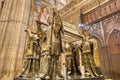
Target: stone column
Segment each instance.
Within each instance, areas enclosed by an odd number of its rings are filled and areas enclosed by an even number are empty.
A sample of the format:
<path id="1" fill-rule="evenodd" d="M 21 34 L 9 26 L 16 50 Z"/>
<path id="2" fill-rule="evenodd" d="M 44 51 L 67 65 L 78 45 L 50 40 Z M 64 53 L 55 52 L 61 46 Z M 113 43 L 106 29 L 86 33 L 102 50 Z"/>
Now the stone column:
<path id="1" fill-rule="evenodd" d="M 29 15 L 31 7 L 31 0 L 5 0 L 4 7 L 3 5 L 3 10 L 1 14 L 0 21 L 0 37 L 1 35 L 0 42 L 0 76 L 4 78 L 4 80 L 8 79 L 11 80 L 13 79 L 17 64 L 21 64 L 24 51 L 25 37 L 26 34 L 25 34 L 24 30 L 27 28 L 29 19 Z"/>

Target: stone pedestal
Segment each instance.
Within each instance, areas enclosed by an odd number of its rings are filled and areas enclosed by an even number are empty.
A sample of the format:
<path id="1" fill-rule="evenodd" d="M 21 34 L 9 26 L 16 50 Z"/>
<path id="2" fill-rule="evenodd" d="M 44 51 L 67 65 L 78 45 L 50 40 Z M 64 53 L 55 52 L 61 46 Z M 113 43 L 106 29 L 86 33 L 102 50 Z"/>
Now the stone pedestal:
<path id="1" fill-rule="evenodd" d="M 90 77 L 82 78 L 79 76 L 71 76 L 71 79 L 66 79 L 69 80 L 104 80 L 104 77 Z M 42 80 L 39 78 L 19 78 L 21 77 L 14 79 L 15 80 Z M 58 80 L 65 80 L 63 79 L 55 79 Z"/>
<path id="2" fill-rule="evenodd" d="M 104 80 L 104 77 L 89 77 L 81 78 L 81 76 L 76 76 L 78 75 L 74 76 L 69 76 L 72 78 L 68 79 L 66 80 Z"/>
<path id="3" fill-rule="evenodd" d="M 42 80 L 39 78 L 25 78 L 18 77 L 18 78 L 13 79 L 15 80 Z"/>

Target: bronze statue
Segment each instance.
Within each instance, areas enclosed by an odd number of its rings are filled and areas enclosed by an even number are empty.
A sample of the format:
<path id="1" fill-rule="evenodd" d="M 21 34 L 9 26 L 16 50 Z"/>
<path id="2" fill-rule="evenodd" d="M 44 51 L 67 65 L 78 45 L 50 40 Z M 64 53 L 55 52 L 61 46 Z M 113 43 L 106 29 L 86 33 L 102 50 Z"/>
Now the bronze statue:
<path id="1" fill-rule="evenodd" d="M 53 79 L 52 78 L 57 76 L 60 77 L 64 78 L 63 77 L 61 73 L 61 65 L 59 59 L 60 61 L 60 56 L 63 51 L 62 52 L 62 47 L 61 34 L 63 33 L 62 30 L 62 23 L 59 11 L 58 12 L 55 8 L 53 11 L 53 21 L 52 26 L 49 26 L 42 22 L 38 21 L 36 21 L 37 23 L 37 32 L 35 33 L 31 33 L 29 29 L 26 30 L 27 34 L 28 32 L 29 39 L 27 48 L 26 53 L 26 59 L 25 64 L 23 70 L 20 75 L 21 76 L 31 77 L 38 76 L 42 79 L 46 79 L 48 76 L 48 74 L 51 78 L 49 79 Z M 47 26 L 45 27 L 47 28 L 43 30 L 41 27 L 41 25 Z M 57 74 L 52 77 L 50 76 L 54 73 L 55 74 Z"/>
<path id="2" fill-rule="evenodd" d="M 64 55 L 65 53 L 65 65 L 67 69 L 67 73 L 68 75 L 72 74 L 72 45 L 71 47 L 68 43 L 64 44 L 66 45 L 64 51 L 65 49 Z"/>
<path id="3" fill-rule="evenodd" d="M 18 76 L 22 77 L 31 78 L 29 77 L 37 76 L 38 72 L 36 72 L 38 68 L 39 69 L 39 61 L 38 63 L 39 57 L 39 52 L 38 54 L 39 50 L 39 46 L 38 42 L 39 38 L 35 33 L 31 33 L 29 29 L 26 29 L 28 30 L 24 30 L 27 32 L 29 39 L 28 41 L 27 48 L 25 56 L 26 60 L 25 61 L 24 66 L 20 75 Z M 36 67 L 37 65 L 38 67 Z"/>
<path id="4" fill-rule="evenodd" d="M 35 22 L 37 22 L 37 26 L 38 30 L 37 33 L 40 39 L 39 43 L 40 42 L 41 49 L 40 62 L 39 76 L 40 78 L 45 79 L 46 79 L 46 76 L 48 76 L 50 61 L 50 56 L 49 52 L 50 48 L 50 44 L 48 42 L 49 38 L 48 40 L 49 36 L 46 35 L 48 35 L 47 32 L 48 34 L 48 29 L 44 30 L 41 28 L 41 25 L 43 25 L 47 27 L 50 27 L 48 25 L 42 22 L 38 21 Z"/>
<path id="5" fill-rule="evenodd" d="M 93 55 L 93 43 L 94 42 L 90 41 L 90 36 L 88 32 L 84 32 L 85 39 L 84 40 L 82 46 L 82 63 L 85 68 L 85 75 L 87 76 L 91 76 L 94 77 L 99 75 L 96 73 L 94 58 Z"/>
<path id="6" fill-rule="evenodd" d="M 51 77 L 55 76 L 54 77 L 58 76 L 56 77 L 63 78 L 62 74 L 61 73 L 61 69 L 60 56 L 63 51 L 62 50 L 62 43 L 61 39 L 62 29 L 63 25 L 62 27 L 62 21 L 60 16 L 60 12 L 55 8 L 53 10 L 53 22 L 51 28 L 51 29 L 50 33 L 51 31 L 50 35 L 51 35 L 50 42 L 51 48 L 50 49 L 50 53 L 52 60 L 51 58 L 51 62 L 50 73 L 49 74 L 53 76 Z"/>
<path id="7" fill-rule="evenodd" d="M 80 56 L 79 52 L 80 50 L 80 46 L 78 44 L 74 44 L 73 46 L 72 53 L 72 60 L 73 62 L 72 61 L 73 65 L 72 63 L 73 67 L 74 74 L 81 75 L 80 68 Z"/>

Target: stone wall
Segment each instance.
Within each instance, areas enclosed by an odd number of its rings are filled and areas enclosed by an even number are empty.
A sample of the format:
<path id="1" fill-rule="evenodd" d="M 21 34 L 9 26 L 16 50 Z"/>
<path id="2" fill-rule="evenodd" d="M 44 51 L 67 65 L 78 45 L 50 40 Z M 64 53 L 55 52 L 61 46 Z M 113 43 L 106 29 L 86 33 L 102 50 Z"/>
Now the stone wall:
<path id="1" fill-rule="evenodd" d="M 98 0 L 76 0 L 74 1 L 73 1 L 68 4 L 61 10 L 62 18 L 63 20 L 76 26 L 78 26 L 79 23 L 81 23 L 80 17 L 82 16 L 79 14 L 84 13 L 85 13 L 85 12 L 95 8 L 96 7 L 100 6 L 99 5 L 99 4 Z M 102 4 L 107 2 L 110 0 L 100 0 L 100 4 L 102 5 Z"/>
<path id="2" fill-rule="evenodd" d="M 2 80 L 13 80 L 14 75 L 15 77 L 16 67 L 21 67 L 24 50 L 25 38 L 26 33 L 25 35 L 24 29 L 25 30 L 27 28 L 28 24 L 30 9 L 31 4 L 31 0 L 5 0 L 4 3 L 3 9 L 1 13 L 0 20 L 0 78 L 2 78 Z"/>

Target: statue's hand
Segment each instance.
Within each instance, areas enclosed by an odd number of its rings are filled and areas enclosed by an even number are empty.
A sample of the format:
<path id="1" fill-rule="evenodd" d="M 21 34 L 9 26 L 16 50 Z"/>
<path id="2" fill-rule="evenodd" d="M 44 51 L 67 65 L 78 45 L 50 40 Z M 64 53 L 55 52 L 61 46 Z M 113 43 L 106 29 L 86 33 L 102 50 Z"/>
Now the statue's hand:
<path id="1" fill-rule="evenodd" d="M 29 32 L 29 29 L 26 29 L 25 32 Z"/>
<path id="2" fill-rule="evenodd" d="M 32 34 L 29 29 L 26 29 L 25 31 L 29 36 L 30 38 L 32 35 Z"/>

